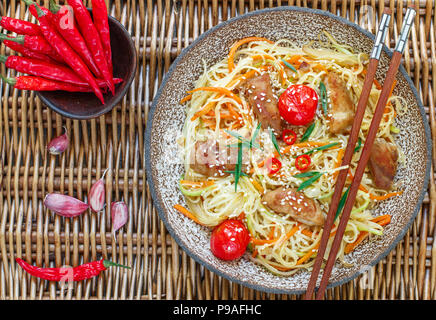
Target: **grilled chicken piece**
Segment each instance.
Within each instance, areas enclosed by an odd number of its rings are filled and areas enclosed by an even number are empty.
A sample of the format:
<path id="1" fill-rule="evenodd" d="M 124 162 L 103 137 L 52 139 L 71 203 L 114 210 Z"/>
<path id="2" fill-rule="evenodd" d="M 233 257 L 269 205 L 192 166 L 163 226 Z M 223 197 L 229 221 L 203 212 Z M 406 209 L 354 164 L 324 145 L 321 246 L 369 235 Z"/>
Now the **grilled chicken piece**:
<path id="1" fill-rule="evenodd" d="M 328 73 L 326 84 L 326 88 L 329 94 L 331 108 L 329 111 L 330 117 L 330 126 L 329 128 L 330 132 L 334 134 L 346 132 L 353 123 L 355 113 L 354 109 L 354 105 L 349 93 L 344 82 L 340 79 L 338 75 L 334 73 Z"/>
<path id="2" fill-rule="evenodd" d="M 190 166 L 194 171 L 199 173 L 208 177 L 221 177 L 228 176 L 230 173 L 224 171 L 230 171 L 234 170 L 238 161 L 238 148 L 234 147 L 228 147 L 226 142 L 220 143 L 216 140 L 208 140 L 204 142 L 197 141 L 190 155 Z M 249 160 L 246 148 L 243 148 L 242 165 L 242 171 L 246 173 L 248 172 L 249 164 Z"/>
<path id="3" fill-rule="evenodd" d="M 278 100 L 272 89 L 270 76 L 266 72 L 264 74 L 247 80 L 245 84 L 245 91 L 249 104 L 253 109 L 255 114 L 261 123 L 263 129 L 272 128 L 274 133 L 278 136 L 280 136 L 282 132 L 282 120 L 278 108 Z"/>
<path id="4" fill-rule="evenodd" d="M 262 198 L 262 203 L 278 214 L 289 214 L 296 220 L 310 226 L 322 226 L 324 222 L 324 217 L 318 204 L 317 201 L 306 197 L 303 193 L 299 192 L 291 188 L 280 187 L 274 190 L 266 192 Z"/>
<path id="5" fill-rule="evenodd" d="M 398 160 L 398 156 L 399 156 L 397 147 L 393 144 L 392 144 L 381 138 L 377 138 L 374 142 L 371 151 L 369 161 L 369 168 L 374 180 L 376 187 L 381 189 L 388 190 L 391 188 L 397 170 Z"/>

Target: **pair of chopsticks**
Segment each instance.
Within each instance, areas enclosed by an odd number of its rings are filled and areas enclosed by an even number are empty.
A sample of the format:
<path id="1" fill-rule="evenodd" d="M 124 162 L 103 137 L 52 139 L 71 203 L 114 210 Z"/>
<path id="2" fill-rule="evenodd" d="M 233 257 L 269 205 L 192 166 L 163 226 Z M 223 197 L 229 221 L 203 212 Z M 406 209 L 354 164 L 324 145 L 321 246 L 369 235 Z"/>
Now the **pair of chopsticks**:
<path id="1" fill-rule="evenodd" d="M 398 41 L 389 66 L 380 96 L 377 103 L 376 108 L 355 173 L 353 181 L 348 190 L 348 194 L 336 232 L 323 273 L 322 278 L 316 296 L 316 300 L 322 299 L 329 280 L 330 275 L 336 260 L 337 255 L 356 197 L 370 154 L 390 93 L 409 35 L 416 13 L 413 6 L 408 6 Z M 383 43 L 385 39 L 389 25 L 391 12 L 389 9 L 385 9 L 381 19 L 379 29 L 371 55 L 361 94 L 358 103 L 354 121 L 351 130 L 347 146 L 342 161 L 341 167 L 346 166 L 346 168 L 341 170 L 338 176 L 327 217 L 324 226 L 322 237 L 306 292 L 305 299 L 308 300 L 312 299 L 329 239 L 331 230 L 335 221 L 335 217 L 348 173 L 348 167 L 351 161 L 358 138 L 360 128 L 381 54 Z"/>

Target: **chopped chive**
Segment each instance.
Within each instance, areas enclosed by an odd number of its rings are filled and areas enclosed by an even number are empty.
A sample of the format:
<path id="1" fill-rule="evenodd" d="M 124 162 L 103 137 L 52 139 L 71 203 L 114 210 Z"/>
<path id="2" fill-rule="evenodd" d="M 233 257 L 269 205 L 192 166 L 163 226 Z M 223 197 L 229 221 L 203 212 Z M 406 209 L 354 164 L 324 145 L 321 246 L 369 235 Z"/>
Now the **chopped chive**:
<path id="1" fill-rule="evenodd" d="M 310 177 L 315 176 L 313 175 L 320 173 L 317 171 L 307 171 L 309 172 L 305 172 L 298 174 L 297 174 L 292 177 L 299 178 Z"/>
<path id="2" fill-rule="evenodd" d="M 301 191 L 301 190 L 306 188 L 312 184 L 320 178 L 324 173 L 325 172 L 319 172 L 315 174 L 312 177 L 305 181 L 298 187 L 297 191 Z"/>
<path id="3" fill-rule="evenodd" d="M 335 221 L 341 212 L 345 204 L 351 185 L 350 185 L 342 196 L 339 203 L 337 211 L 335 217 Z"/>
<path id="4" fill-rule="evenodd" d="M 315 127 L 315 122 L 313 122 L 306 130 L 303 135 L 300 141 L 300 142 L 304 142 L 305 141 L 309 138 L 313 131 Z"/>
<path id="5" fill-rule="evenodd" d="M 360 137 L 359 137 L 358 141 L 358 145 L 355 147 L 354 152 L 358 152 L 360 149 L 362 145 L 362 141 Z"/>
<path id="6" fill-rule="evenodd" d="M 327 115 L 328 112 L 327 107 L 327 91 L 324 83 L 321 80 L 319 88 L 320 90 L 321 102 L 324 113 L 324 115 Z"/>
<path id="7" fill-rule="evenodd" d="M 297 73 L 297 71 L 295 67 L 283 59 L 280 60 L 284 63 L 285 66 L 289 68 L 296 73 Z"/>
<path id="8" fill-rule="evenodd" d="M 268 128 L 269 130 L 272 142 L 276 150 L 280 156 L 280 157 L 282 156 L 280 151 L 280 147 L 279 149 L 278 143 L 274 134 L 271 128 L 270 127 Z"/>
<path id="9" fill-rule="evenodd" d="M 251 139 L 250 144 L 251 146 L 255 145 L 255 141 L 259 132 L 261 127 L 261 123 L 259 122 L 258 126 L 257 126 L 253 135 Z"/>
<path id="10" fill-rule="evenodd" d="M 337 143 L 333 143 L 318 147 L 317 147 L 302 154 L 302 155 L 306 154 L 309 155 L 316 151 L 320 151 L 323 150 L 328 149 L 339 144 L 339 142 L 335 142 Z"/>

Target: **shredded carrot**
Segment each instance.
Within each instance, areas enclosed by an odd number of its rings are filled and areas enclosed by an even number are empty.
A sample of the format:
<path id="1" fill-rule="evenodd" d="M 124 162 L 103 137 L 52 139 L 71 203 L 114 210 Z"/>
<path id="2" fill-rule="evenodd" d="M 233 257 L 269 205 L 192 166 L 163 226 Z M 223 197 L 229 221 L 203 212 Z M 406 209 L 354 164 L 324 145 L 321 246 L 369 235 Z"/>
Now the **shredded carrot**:
<path id="1" fill-rule="evenodd" d="M 303 264 L 305 262 L 316 252 L 317 252 L 318 248 L 319 248 L 320 242 L 319 243 L 302 257 L 297 261 L 297 265 Z M 335 235 L 336 231 L 333 232 L 332 231 L 329 237 L 331 237 Z"/>
<path id="2" fill-rule="evenodd" d="M 334 168 L 337 169 L 340 165 L 341 164 L 344 153 L 344 149 L 340 149 L 337 156 L 336 161 Z M 333 174 L 333 179 L 337 180 L 336 179 L 339 173 L 339 171 L 335 171 Z"/>
<path id="3" fill-rule="evenodd" d="M 379 200 L 379 201 L 388 199 L 389 198 L 399 195 L 400 195 L 404 192 L 402 191 L 398 191 L 400 192 L 395 192 L 384 194 L 386 195 L 379 196 L 371 194 L 370 195 L 370 199 L 375 200 Z"/>
<path id="4" fill-rule="evenodd" d="M 269 237 L 271 240 L 273 238 L 275 230 L 275 226 L 273 226 L 270 232 Z"/>
<path id="5" fill-rule="evenodd" d="M 238 41 L 231 47 L 228 58 L 228 66 L 229 72 L 232 72 L 235 66 L 234 63 L 234 56 L 239 47 L 243 45 L 244 44 L 254 41 L 265 41 L 269 43 L 273 44 L 274 42 L 262 37 L 248 37 L 242 39 Z"/>
<path id="6" fill-rule="evenodd" d="M 251 178 L 250 180 L 255 188 L 259 191 L 259 193 L 263 194 L 264 193 L 264 189 L 261 184 L 256 181 L 255 179 Z"/>
<path id="7" fill-rule="evenodd" d="M 367 231 L 361 231 L 356 240 L 352 243 L 348 243 L 345 247 L 344 252 L 347 254 L 354 250 L 369 234 Z M 392 217 L 388 214 L 385 215 L 379 216 L 371 220 L 373 222 L 377 223 L 381 226 L 384 226 L 390 223 Z"/>
<path id="8" fill-rule="evenodd" d="M 231 91 L 229 89 L 222 87 L 198 87 L 200 88 L 196 88 L 190 91 L 187 92 L 189 93 L 193 93 L 199 91 L 207 91 L 220 93 L 224 95 L 228 96 L 232 98 L 237 102 L 241 104 L 242 104 L 242 102 L 240 98 Z"/>
<path id="9" fill-rule="evenodd" d="M 319 70 L 327 72 L 328 71 L 327 67 L 323 66 L 325 65 L 319 64 L 317 64 L 312 67 L 315 69 L 319 69 Z"/>
<path id="10" fill-rule="evenodd" d="M 214 181 L 211 180 L 197 181 L 181 180 L 180 183 L 187 186 L 201 188 L 208 186 L 210 186 L 214 184 Z"/>
<path id="11" fill-rule="evenodd" d="M 298 230 L 301 224 L 302 223 L 297 223 L 285 236 L 285 238 L 281 240 L 281 244 L 282 243 L 286 241 L 294 235 Z"/>
<path id="12" fill-rule="evenodd" d="M 316 253 L 319 246 L 319 242 L 317 245 L 302 257 L 297 261 L 297 265 L 303 264 L 305 262 L 315 253 Z"/>
<path id="13" fill-rule="evenodd" d="M 216 102 L 210 102 L 207 104 L 201 109 L 195 113 L 191 119 L 191 121 L 193 121 L 202 116 L 208 113 L 214 107 L 215 103 Z"/>
<path id="14" fill-rule="evenodd" d="M 380 83 L 379 84 L 378 80 L 374 79 L 374 83 L 377 89 L 380 90 L 382 89 L 382 87 Z"/>
<path id="15" fill-rule="evenodd" d="M 287 76 L 285 71 L 282 65 L 283 65 L 283 62 L 280 62 L 279 67 L 280 65 L 280 75 L 282 82 L 283 85 L 286 84 L 286 80 Z M 262 55 L 255 55 L 251 58 L 253 58 L 253 60 L 265 59 L 276 60 L 273 56 L 265 54 L 260 54 Z"/>
<path id="16" fill-rule="evenodd" d="M 368 232 L 364 231 L 361 231 L 356 240 L 352 243 L 348 243 L 345 247 L 344 252 L 347 254 L 354 250 L 368 235 Z"/>
<path id="17" fill-rule="evenodd" d="M 198 224 L 203 225 L 191 212 L 182 206 L 178 204 L 174 205 L 174 208 L 180 212 L 184 215 Z"/>
<path id="18" fill-rule="evenodd" d="M 192 94 L 190 94 L 180 100 L 180 104 L 182 104 L 192 99 Z"/>
<path id="19" fill-rule="evenodd" d="M 309 237 L 312 237 L 313 234 L 310 230 L 304 229 L 300 232 L 303 234 Z"/>
<path id="20" fill-rule="evenodd" d="M 258 251 L 259 250 L 255 249 L 252 254 L 252 257 L 255 258 L 257 256 L 258 252 Z"/>

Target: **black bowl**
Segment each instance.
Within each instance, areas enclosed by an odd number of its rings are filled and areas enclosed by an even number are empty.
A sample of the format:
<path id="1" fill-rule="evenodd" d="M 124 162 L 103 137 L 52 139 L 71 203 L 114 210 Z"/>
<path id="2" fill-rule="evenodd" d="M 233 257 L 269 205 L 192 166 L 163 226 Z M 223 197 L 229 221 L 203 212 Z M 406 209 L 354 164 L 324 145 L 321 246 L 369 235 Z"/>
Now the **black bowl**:
<path id="1" fill-rule="evenodd" d="M 74 119 L 89 119 L 97 117 L 110 111 L 116 106 L 126 93 L 135 76 L 136 66 L 137 62 L 135 45 L 129 33 L 120 22 L 111 16 L 109 16 L 109 21 L 113 66 L 113 73 L 115 78 L 122 78 L 123 82 L 115 86 L 115 96 L 109 91 L 104 94 L 104 106 L 101 102 L 93 93 L 75 93 L 63 91 L 41 91 L 36 93 L 40 98 L 49 108 L 66 117 Z M 92 9 L 88 9 L 91 14 Z"/>

